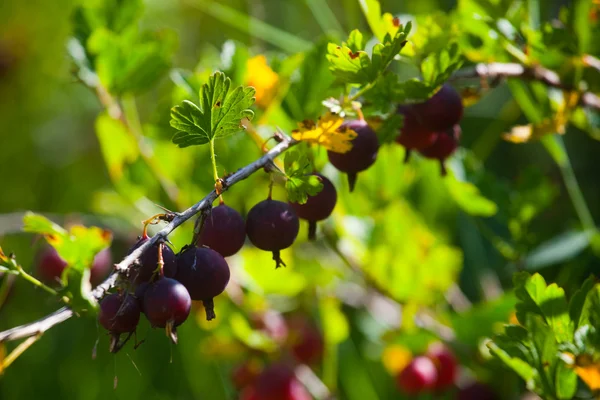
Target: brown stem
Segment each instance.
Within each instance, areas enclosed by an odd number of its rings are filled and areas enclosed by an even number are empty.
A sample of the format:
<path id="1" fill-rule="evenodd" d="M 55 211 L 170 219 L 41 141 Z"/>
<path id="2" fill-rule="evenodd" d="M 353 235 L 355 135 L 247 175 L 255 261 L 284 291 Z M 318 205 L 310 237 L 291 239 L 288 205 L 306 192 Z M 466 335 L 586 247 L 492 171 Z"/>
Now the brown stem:
<path id="1" fill-rule="evenodd" d="M 517 63 L 492 63 L 488 64 L 480 63 L 472 67 L 463 69 L 456 72 L 450 79 L 450 81 L 475 78 L 487 78 L 493 80 L 504 78 L 517 78 L 540 81 L 548 86 L 567 91 L 578 91 L 581 96 L 580 103 L 585 106 L 597 109 L 600 109 L 600 97 L 593 93 L 579 90 L 571 85 L 561 81 L 560 76 L 555 72 L 540 66 L 527 66 Z"/>

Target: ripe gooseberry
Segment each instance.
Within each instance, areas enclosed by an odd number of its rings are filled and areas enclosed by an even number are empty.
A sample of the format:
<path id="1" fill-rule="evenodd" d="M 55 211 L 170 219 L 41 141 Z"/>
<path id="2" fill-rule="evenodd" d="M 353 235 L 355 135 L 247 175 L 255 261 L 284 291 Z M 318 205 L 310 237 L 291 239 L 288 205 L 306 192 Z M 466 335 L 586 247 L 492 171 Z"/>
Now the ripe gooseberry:
<path id="1" fill-rule="evenodd" d="M 457 400 L 496 400 L 499 398 L 489 386 L 485 384 L 478 382 L 474 382 L 462 388 L 458 391 Z"/>
<path id="2" fill-rule="evenodd" d="M 316 232 L 317 222 L 326 219 L 332 212 L 335 207 L 337 199 L 337 193 L 335 187 L 329 179 L 320 174 L 316 173 L 314 175 L 318 177 L 323 186 L 322 190 L 314 196 L 309 196 L 306 203 L 302 204 L 296 203 L 290 203 L 293 207 L 296 213 L 299 218 L 307 220 L 309 223 L 308 237 L 310 241 L 316 239 Z"/>
<path id="3" fill-rule="evenodd" d="M 454 385 L 457 376 L 458 368 L 458 363 L 452 351 L 442 343 L 437 342 L 430 345 L 427 350 L 426 355 L 428 357 L 434 362 L 437 370 L 437 379 L 434 386 L 435 390 L 442 390 Z"/>
<path id="4" fill-rule="evenodd" d="M 458 92 L 450 85 L 444 84 L 433 96 L 424 102 L 412 105 L 413 109 L 430 131 L 433 132 L 443 131 L 449 129 L 454 125 L 459 123 L 463 115 L 463 108 L 462 99 Z"/>
<path id="5" fill-rule="evenodd" d="M 263 400 L 311 400 L 312 398 L 295 376 L 294 372 L 287 364 L 277 363 L 271 365 L 264 370 L 258 378 L 256 385 L 256 398 Z"/>
<path id="6" fill-rule="evenodd" d="M 230 270 L 228 264 L 221 254 L 209 248 L 190 246 L 178 255 L 178 268 L 176 279 L 183 284 L 189 293 L 192 300 L 201 300 L 204 306 L 207 320 L 213 320 L 216 316 L 214 310 L 214 303 L 213 299 L 224 291 L 230 279 Z"/>
<path id="7" fill-rule="evenodd" d="M 262 368 L 262 364 L 258 360 L 254 359 L 251 359 L 244 362 L 232 370 L 231 377 L 232 382 L 235 388 L 241 390 L 246 387 L 254 385 L 257 379 L 260 374 Z"/>
<path id="8" fill-rule="evenodd" d="M 98 320 L 101 325 L 110 332 L 114 334 L 121 334 L 135 331 L 140 319 L 140 309 L 137 300 L 132 296 L 113 293 L 103 298 L 101 302 L 98 316 Z"/>
<path id="9" fill-rule="evenodd" d="M 309 364 L 313 364 L 319 361 L 323 355 L 324 345 L 322 336 L 319 330 L 306 318 L 298 316 L 295 316 L 289 320 L 288 327 L 290 330 L 290 338 L 291 350 L 296 359 L 302 363 Z"/>
<path id="10" fill-rule="evenodd" d="M 415 395 L 433 388 L 437 379 L 437 371 L 435 365 L 429 358 L 422 356 L 418 356 L 413 359 L 400 373 L 396 378 L 396 382 L 399 388 L 408 394 Z"/>
<path id="11" fill-rule="evenodd" d="M 39 257 L 37 265 L 37 274 L 41 280 L 48 284 L 60 282 L 63 272 L 67 266 L 67 262 L 58 254 L 54 248 L 48 247 L 42 251 Z M 90 283 L 94 286 L 99 285 L 112 269 L 112 257 L 110 248 L 105 248 L 95 255 L 90 271 Z"/>
<path id="12" fill-rule="evenodd" d="M 139 258 L 139 265 L 134 265 L 131 274 L 132 279 L 135 284 L 139 284 L 143 282 L 147 282 L 151 280 L 155 271 L 157 270 L 159 258 L 158 253 L 161 241 L 159 240 L 150 248 L 145 250 L 143 254 Z M 162 256 L 164 264 L 163 267 L 163 273 L 165 277 L 172 278 L 175 276 L 177 269 L 177 262 L 176 257 L 173 251 L 166 243 L 162 242 Z M 132 247 L 127 254 L 130 254 L 150 239 L 147 235 L 143 235 Z"/>
<path id="13" fill-rule="evenodd" d="M 150 323 L 154 327 L 165 328 L 169 323 L 173 328 L 178 326 L 186 320 L 189 314 L 191 307 L 191 298 L 186 288 L 180 283 L 174 279 L 168 278 L 161 278 L 150 284 L 144 294 L 144 307 L 145 313 Z"/>
<path id="14" fill-rule="evenodd" d="M 447 173 L 445 166 L 445 160 L 457 150 L 461 133 L 461 129 L 459 125 L 454 125 L 453 127 L 445 131 L 439 132 L 435 141 L 432 145 L 419 151 L 425 157 L 439 160 L 441 168 L 441 175 L 445 176 Z"/>
<path id="15" fill-rule="evenodd" d="M 218 252 L 224 257 L 230 256 L 238 252 L 243 246 L 246 236 L 244 219 L 236 210 L 224 204 L 220 205 L 212 209 L 211 214 L 206 218 L 196 243 L 198 247 L 206 246 Z"/>
<path id="16" fill-rule="evenodd" d="M 406 149 L 404 163 L 408 162 L 412 150 L 419 150 L 431 146 L 435 141 L 437 134 L 435 131 L 430 130 L 421 116 L 417 112 L 412 105 L 400 105 L 396 111 L 404 117 L 400 135 L 396 138 L 396 142 L 403 146 Z"/>
<path id="17" fill-rule="evenodd" d="M 292 245 L 296 238 L 299 230 L 299 220 L 292 206 L 286 203 L 268 198 L 256 204 L 248 213 L 246 223 L 246 232 L 251 242 L 260 249 L 272 252 L 277 268 L 285 264 L 280 257 L 280 250 L 284 249 Z"/>
<path id="18" fill-rule="evenodd" d="M 339 170 L 347 173 L 350 191 L 353 191 L 356 181 L 357 173 L 367 169 L 375 162 L 379 148 L 379 144 L 377 136 L 371 127 L 363 120 L 352 120 L 344 123 L 339 129 L 350 129 L 356 132 L 357 136 L 352 141 L 352 149 L 345 153 L 339 153 L 328 150 L 328 157 L 331 164 Z"/>

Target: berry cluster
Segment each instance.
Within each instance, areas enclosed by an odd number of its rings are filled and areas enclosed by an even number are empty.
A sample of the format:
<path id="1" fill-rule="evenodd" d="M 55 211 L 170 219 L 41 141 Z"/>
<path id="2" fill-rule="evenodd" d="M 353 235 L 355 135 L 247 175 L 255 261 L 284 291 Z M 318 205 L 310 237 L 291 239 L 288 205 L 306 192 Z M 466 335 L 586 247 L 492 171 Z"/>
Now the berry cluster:
<path id="1" fill-rule="evenodd" d="M 405 117 L 401 132 L 396 141 L 406 148 L 405 163 L 409 160 L 410 155 L 413 150 L 417 150 L 425 157 L 439 160 L 441 167 L 442 176 L 446 174 L 444 162 L 458 147 L 461 131 L 459 124 L 463 114 L 463 106 L 461 97 L 451 86 L 444 84 L 438 92 L 425 102 L 398 106 L 397 112 Z"/>
<path id="2" fill-rule="evenodd" d="M 433 391 L 438 393 L 447 390 L 453 386 L 457 377 L 458 365 L 456 358 L 448 348 L 440 343 L 434 343 L 428 349 L 425 355 L 418 356 L 412 359 L 410 363 L 404 368 L 396 378 L 397 383 L 400 389 L 406 393 L 412 395 L 416 395 L 425 392 Z"/>
<path id="3" fill-rule="evenodd" d="M 410 363 L 396 376 L 396 382 L 399 388 L 405 393 L 412 396 L 417 396 L 426 393 L 434 393 L 437 395 L 442 395 L 454 389 L 455 398 L 459 400 L 496 400 L 497 396 L 489 386 L 478 382 L 471 382 L 456 389 L 457 383 L 459 365 L 457 359 L 449 348 L 438 342 L 430 345 L 424 355 L 420 355 L 412 359 Z"/>
<path id="4" fill-rule="evenodd" d="M 313 365 L 321 360 L 323 353 L 323 338 L 318 329 L 305 317 L 301 315 L 296 315 L 286 319 L 276 312 L 270 311 L 259 317 L 255 318 L 255 325 L 276 341 L 281 344 L 283 349 L 292 357 L 287 357 L 264 368 L 262 362 L 254 358 L 244 362 L 233 370 L 231 375 L 232 383 L 240 392 L 240 399 L 247 400 L 257 399 L 266 400 L 297 400 L 312 399 L 303 386 L 297 379 L 294 372 L 294 367 L 297 363 Z"/>

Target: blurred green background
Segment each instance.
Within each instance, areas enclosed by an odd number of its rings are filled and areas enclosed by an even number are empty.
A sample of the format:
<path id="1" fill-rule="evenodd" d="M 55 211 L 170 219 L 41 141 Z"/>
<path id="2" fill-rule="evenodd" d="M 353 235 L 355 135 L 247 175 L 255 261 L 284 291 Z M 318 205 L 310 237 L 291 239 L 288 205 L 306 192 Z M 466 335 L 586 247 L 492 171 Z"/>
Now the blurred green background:
<path id="1" fill-rule="evenodd" d="M 218 320 L 205 324 L 201 307 L 180 330 L 180 344 L 171 345 L 163 333 L 142 322 L 138 334 L 147 341 L 135 351 L 130 345 L 116 355 L 108 354 L 108 338 L 91 317 L 74 318 L 52 329 L 0 376 L 0 399 L 237 399 L 229 379 L 230 369 L 253 352 L 267 349 L 265 359 L 278 358 L 271 342 L 251 329 L 247 317 L 271 307 L 284 313 L 301 310 L 318 322 L 327 339 L 326 360 L 315 370 L 329 386 L 337 387 L 340 399 L 402 399 L 381 360 L 386 347 L 397 342 L 417 352 L 434 334 L 410 322 L 417 310 L 428 309 L 454 329 L 463 346 L 458 354 L 471 375 L 485 381 L 492 378 L 503 398 L 511 399 L 523 388 L 516 378 L 479 354 L 480 340 L 495 331 L 498 322 L 505 322 L 515 301 L 509 291 L 512 273 L 519 268 L 543 269 L 544 275 L 572 292 L 588 274 L 600 272 L 598 257 L 588 246 L 591 240 L 564 182 L 572 183 L 575 174 L 592 220 L 600 219 L 600 190 L 597 161 L 600 143 L 585 132 L 571 126 L 561 139 L 571 163 L 561 169 L 538 141 L 516 145 L 500 140 L 501 134 L 526 121 L 508 85 L 502 84 L 465 111 L 462 150 L 450 163 L 455 175 L 442 180 L 436 163 L 418 158 L 403 166 L 403 151 L 398 145 L 383 147 L 374 167 L 360 175 L 357 191 L 350 196 L 345 179 L 329 165 L 322 171 L 336 183 L 339 196 L 336 212 L 323 228 L 345 260 L 323 240 L 307 244 L 305 225 L 293 249 L 283 252 L 289 268 L 275 271 L 269 255 L 249 246 L 230 260 L 233 287 L 246 293 L 241 307 L 223 295 L 216 299 Z M 19 232 L 24 210 L 39 212 L 62 224 L 81 223 L 106 227 L 114 232 L 113 259 L 119 261 L 141 230 L 141 220 L 160 211 L 154 204 L 181 210 L 203 197 L 213 184 L 207 148 L 178 149 L 169 142 L 174 131 L 168 126 L 170 107 L 186 97 L 165 72 L 150 88 L 121 98 L 127 117 L 142 121 L 133 145 L 142 147 L 110 173 L 104 158 L 112 147 L 126 147 L 116 132 L 97 133 L 97 117 L 104 109 L 95 92 L 80 82 L 66 48 L 73 31 L 72 17 L 77 1 L 30 1 L 4 0 L 0 5 L 0 245 L 7 252 L 15 252 L 25 269 L 35 271 L 35 255 L 42 246 L 40 240 Z M 286 56 L 308 49 L 326 33 L 339 42 L 354 28 L 369 31 L 357 0 L 310 0 L 145 0 L 141 28 L 171 34 L 177 43 L 171 66 L 203 73 L 223 67 L 222 49 L 225 42 L 247 49 L 250 55 L 267 54 L 273 65 Z M 0 310 L 0 330 L 37 319 L 59 307 L 55 300 L 18 279 Z M 241 134 L 216 144 L 220 170 L 230 172 L 256 159 L 261 153 L 249 136 Z M 454 10 L 458 2 L 438 0 L 382 1 L 382 9 L 405 20 Z M 267 194 L 268 177 L 260 172 L 225 194 L 227 203 L 244 213 Z M 298 122 L 286 113 L 285 104 L 270 114 L 258 131 L 266 136 L 276 125 L 289 130 Z M 386 290 L 396 302 L 384 304 L 396 311 L 382 314 L 369 300 L 368 281 Z M 476 305 L 465 312 L 450 312 L 445 298 L 459 292 Z M 571 7 L 570 1 L 543 0 L 542 19 L 556 18 L 561 7 Z M 171 235 L 177 249 L 190 240 L 192 222 Z M 483 1 L 502 9 L 514 1 Z M 285 197 L 280 187 L 275 196 Z"/>

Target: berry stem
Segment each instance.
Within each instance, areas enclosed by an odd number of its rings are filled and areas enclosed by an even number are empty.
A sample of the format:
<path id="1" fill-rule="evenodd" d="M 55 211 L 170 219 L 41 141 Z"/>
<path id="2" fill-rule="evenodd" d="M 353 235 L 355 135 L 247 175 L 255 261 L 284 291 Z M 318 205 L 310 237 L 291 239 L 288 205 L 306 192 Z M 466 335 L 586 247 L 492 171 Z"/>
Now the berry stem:
<path id="1" fill-rule="evenodd" d="M 157 271 L 159 275 L 160 279 L 164 277 L 164 266 L 163 251 L 164 243 L 160 241 L 158 248 L 158 260 Z"/>
<path id="2" fill-rule="evenodd" d="M 211 299 L 204 300 L 202 301 L 205 309 L 206 317 L 206 321 L 210 321 L 216 318 L 216 315 L 214 309 L 214 301 L 211 297 Z"/>
<path id="3" fill-rule="evenodd" d="M 273 256 L 273 259 L 276 263 L 276 269 L 280 268 L 282 266 L 286 267 L 287 266 L 280 256 L 280 251 L 278 250 L 272 252 Z"/>
<path id="4" fill-rule="evenodd" d="M 440 160 L 440 168 L 442 177 L 447 176 L 447 170 L 445 166 L 445 164 L 443 160 Z"/>
<path id="5" fill-rule="evenodd" d="M 317 223 L 316 221 L 308 221 L 308 239 L 312 241 L 316 240 Z"/>
<path id="6" fill-rule="evenodd" d="M 213 176 L 214 178 L 215 184 L 219 181 L 219 177 L 217 169 L 216 158 L 214 140 L 213 138 L 209 143 L 210 143 L 210 153 L 213 172 Z M 223 198 L 221 193 L 219 193 L 218 192 L 220 201 L 222 201 Z"/>
<path id="7" fill-rule="evenodd" d="M 349 191 L 352 192 L 354 190 L 357 178 L 357 173 L 353 172 L 350 172 L 347 174 L 349 186 Z"/>
<path id="8" fill-rule="evenodd" d="M 270 200 L 272 199 L 272 191 L 274 183 L 274 180 L 272 174 L 269 174 L 270 177 L 269 190 L 267 199 Z"/>

